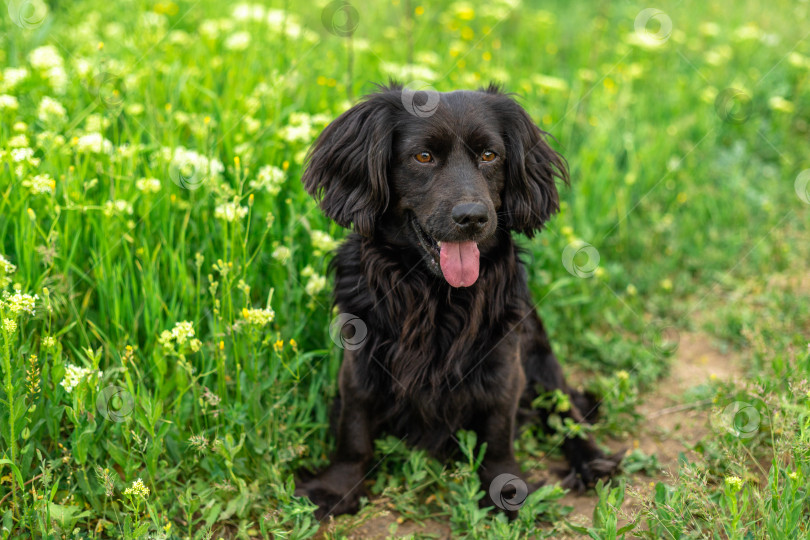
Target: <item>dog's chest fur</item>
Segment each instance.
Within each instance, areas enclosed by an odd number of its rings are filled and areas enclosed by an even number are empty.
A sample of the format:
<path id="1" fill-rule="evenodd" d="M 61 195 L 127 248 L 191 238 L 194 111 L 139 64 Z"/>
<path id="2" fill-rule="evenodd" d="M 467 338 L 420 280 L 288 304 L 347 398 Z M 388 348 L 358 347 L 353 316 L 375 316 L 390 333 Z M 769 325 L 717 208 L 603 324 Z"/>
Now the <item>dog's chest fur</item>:
<path id="1" fill-rule="evenodd" d="M 472 429 L 477 413 L 487 406 L 486 399 L 505 385 L 501 378 L 514 370 L 506 364 L 519 361 L 518 332 L 510 332 L 525 316 L 529 308 L 521 299 L 528 297 L 524 274 L 515 246 L 508 234 L 482 258 L 482 273 L 474 288 L 453 289 L 429 272 L 416 252 L 411 261 L 405 252 L 376 244 L 357 235 L 351 235 L 341 247 L 332 263 L 335 271 L 335 302 L 340 311 L 358 316 L 368 328 L 367 337 L 345 369 L 355 370 L 364 394 L 373 397 L 385 430 L 441 453 L 441 448 L 458 429 Z"/>

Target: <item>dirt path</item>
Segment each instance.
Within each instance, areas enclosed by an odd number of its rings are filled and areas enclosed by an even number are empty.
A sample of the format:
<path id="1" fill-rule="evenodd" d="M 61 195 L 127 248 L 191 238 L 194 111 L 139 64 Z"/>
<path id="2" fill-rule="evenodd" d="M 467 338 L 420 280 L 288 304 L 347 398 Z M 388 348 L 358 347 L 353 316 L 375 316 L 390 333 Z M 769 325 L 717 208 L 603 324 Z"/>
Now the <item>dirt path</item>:
<path id="1" fill-rule="evenodd" d="M 681 334 L 675 358 L 671 362 L 671 373 L 658 382 L 655 389 L 646 394 L 646 398 L 636 411 L 646 419 L 640 432 L 632 439 L 618 442 L 611 446 L 639 448 L 647 455 L 655 455 L 662 466 L 662 473 L 652 478 L 640 473 L 628 476 L 627 485 L 643 497 L 650 496 L 654 482 L 677 474 L 679 452 L 683 452 L 690 458 L 698 457 L 688 448 L 708 434 L 712 403 L 706 403 L 689 396 L 690 390 L 714 380 L 725 381 L 739 380 L 744 372 L 739 356 L 731 352 L 722 352 L 707 334 L 694 332 Z M 569 493 L 561 502 L 574 508 L 568 519 L 575 524 L 591 526 L 596 497 L 591 494 L 580 496 Z M 635 515 L 639 502 L 626 496 L 622 511 L 629 516 Z"/>

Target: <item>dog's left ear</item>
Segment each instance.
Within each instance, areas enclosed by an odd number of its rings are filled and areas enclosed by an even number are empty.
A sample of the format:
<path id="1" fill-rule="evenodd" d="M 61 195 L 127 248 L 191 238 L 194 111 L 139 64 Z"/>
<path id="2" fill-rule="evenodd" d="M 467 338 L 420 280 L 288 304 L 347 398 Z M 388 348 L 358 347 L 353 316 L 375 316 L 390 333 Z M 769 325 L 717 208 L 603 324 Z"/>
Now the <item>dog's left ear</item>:
<path id="1" fill-rule="evenodd" d="M 547 133 L 539 129 L 525 110 L 510 97 L 502 94 L 497 99 L 499 116 L 502 120 L 506 147 L 506 176 L 500 212 L 504 217 L 503 224 L 507 229 L 533 236 L 553 214 L 559 210 L 559 197 L 555 181 L 559 179 L 568 185 L 568 174 L 564 158 L 550 147 L 546 141 Z"/>
<path id="2" fill-rule="evenodd" d="M 353 226 L 355 231 L 364 236 L 372 236 L 376 219 L 387 207 L 389 201 L 388 170 L 391 154 L 393 125 L 390 120 L 392 95 L 381 92 L 367 97 L 367 99 L 345 112 L 325 128 L 309 152 L 306 168 L 302 180 L 308 193 L 320 201 L 320 206 L 324 213 L 340 225 L 346 227 Z"/>

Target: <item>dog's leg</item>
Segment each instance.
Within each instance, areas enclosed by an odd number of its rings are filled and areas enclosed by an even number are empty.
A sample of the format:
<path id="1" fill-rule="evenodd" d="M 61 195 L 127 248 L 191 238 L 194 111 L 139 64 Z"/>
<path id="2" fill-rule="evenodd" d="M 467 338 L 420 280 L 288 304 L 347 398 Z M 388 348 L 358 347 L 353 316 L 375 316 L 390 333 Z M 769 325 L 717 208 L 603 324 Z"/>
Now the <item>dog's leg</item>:
<path id="1" fill-rule="evenodd" d="M 542 409 L 535 413 L 546 431 L 551 431 L 548 421 L 551 414 L 556 414 L 564 421 L 567 417 L 578 423 L 589 422 L 596 418 L 597 405 L 591 397 L 568 386 L 559 363 L 552 350 L 545 330 L 539 317 L 536 313 L 526 319 L 522 339 L 523 364 L 527 380 L 526 389 L 521 401 L 521 409 L 525 412 L 531 410 L 531 403 L 539 394 L 560 389 L 570 397 L 570 408 L 566 411 Z M 580 492 L 594 485 L 599 478 L 606 478 L 615 474 L 618 470 L 624 451 L 608 456 L 599 449 L 592 436 L 588 434 L 585 438 L 579 437 L 566 437 L 563 443 L 562 450 L 571 466 L 571 471 L 562 482 L 564 486 Z"/>
<path id="2" fill-rule="evenodd" d="M 356 512 L 359 508 L 360 497 L 364 494 L 363 482 L 369 462 L 373 457 L 373 437 L 370 414 L 372 407 L 361 398 L 362 393 L 354 382 L 354 357 L 351 351 L 346 350 L 339 380 L 340 392 L 339 405 L 340 409 L 335 428 L 337 447 L 330 464 L 327 468 L 315 475 L 297 482 L 295 495 L 309 497 L 318 507 L 315 513 L 317 519 L 321 520 L 330 515 L 337 515 Z"/>
<path id="3" fill-rule="evenodd" d="M 520 469 L 514 455 L 514 437 L 516 426 L 516 416 L 521 394 L 525 384 L 525 378 L 520 363 L 518 339 L 505 339 L 492 354 L 503 356 L 509 360 L 503 363 L 499 373 L 492 373 L 493 379 L 490 383 L 493 400 L 477 410 L 475 416 L 478 420 L 475 425 L 479 444 L 486 443 L 486 450 L 483 461 L 478 471 L 482 490 L 486 493 L 480 502 L 481 507 L 494 506 L 504 511 L 511 520 L 517 517 L 518 510 L 527 496 L 536 486 L 529 486 L 521 477 Z"/>

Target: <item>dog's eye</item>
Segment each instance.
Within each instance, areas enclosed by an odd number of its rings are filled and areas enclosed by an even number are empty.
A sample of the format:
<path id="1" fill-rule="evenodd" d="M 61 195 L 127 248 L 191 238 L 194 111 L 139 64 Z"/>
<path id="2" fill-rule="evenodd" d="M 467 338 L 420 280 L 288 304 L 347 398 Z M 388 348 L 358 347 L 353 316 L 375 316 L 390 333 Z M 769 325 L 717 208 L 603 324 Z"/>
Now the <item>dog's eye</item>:
<path id="1" fill-rule="evenodd" d="M 487 150 L 482 153 L 480 157 L 481 157 L 481 161 L 485 162 L 489 162 L 494 161 L 497 156 L 494 152 Z"/>
<path id="2" fill-rule="evenodd" d="M 413 157 L 419 162 L 422 163 L 428 163 L 433 161 L 433 157 L 432 156 L 429 152 L 425 151 L 418 153 Z"/>

